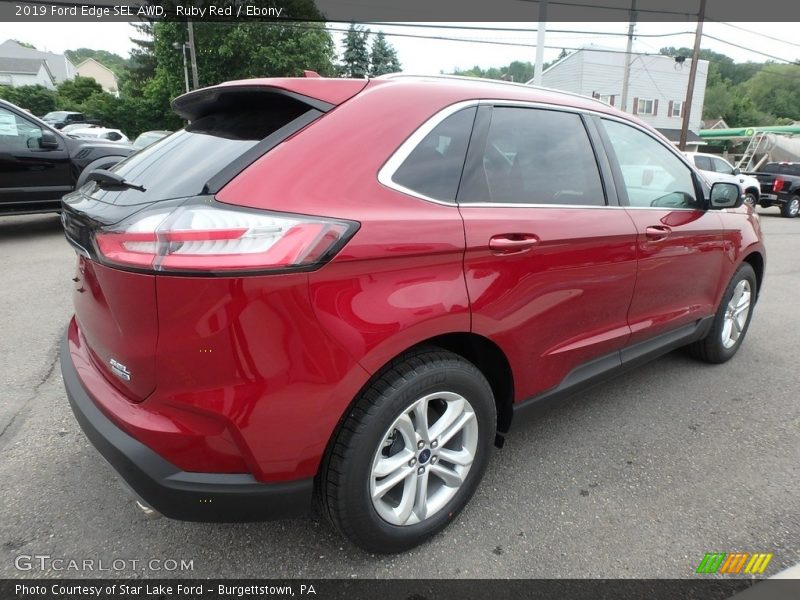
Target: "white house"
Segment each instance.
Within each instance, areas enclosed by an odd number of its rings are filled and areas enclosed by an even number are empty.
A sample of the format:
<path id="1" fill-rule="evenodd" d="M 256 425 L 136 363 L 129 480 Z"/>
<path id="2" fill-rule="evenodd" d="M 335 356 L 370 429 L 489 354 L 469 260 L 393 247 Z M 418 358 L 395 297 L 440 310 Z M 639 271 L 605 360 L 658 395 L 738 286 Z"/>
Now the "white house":
<path id="1" fill-rule="evenodd" d="M 94 79 L 102 87 L 104 91 L 112 94 L 118 96 L 118 84 L 116 76 L 113 71 L 98 61 L 92 58 L 88 58 L 79 64 L 76 68 L 78 76 L 85 77 Z"/>
<path id="2" fill-rule="evenodd" d="M 53 76 L 44 60 L 40 59 L 8 58 L 4 57 L 0 57 L 0 85 L 8 85 L 13 87 L 17 87 L 29 85 L 40 85 L 52 90 L 55 88 Z"/>
<path id="3" fill-rule="evenodd" d="M 622 90 L 627 54 L 617 50 L 611 51 L 597 47 L 587 47 L 562 58 L 543 72 L 542 79 L 543 86 L 593 97 L 633 114 L 659 130 L 676 144 L 679 139 L 691 63 L 690 57 L 680 61 L 671 56 L 631 54 L 627 107 L 622 107 Z M 689 143 L 701 143 L 698 133 L 701 127 L 701 121 L 708 71 L 708 61 L 699 59 L 689 122 Z"/>
<path id="4" fill-rule="evenodd" d="M 64 55 L 42 51 L 26 47 L 13 40 L 7 40 L 0 45 L 0 58 L 34 59 L 45 61 L 49 70 L 53 77 L 56 84 L 59 84 L 69 79 L 73 79 L 77 73 L 75 67 Z"/>

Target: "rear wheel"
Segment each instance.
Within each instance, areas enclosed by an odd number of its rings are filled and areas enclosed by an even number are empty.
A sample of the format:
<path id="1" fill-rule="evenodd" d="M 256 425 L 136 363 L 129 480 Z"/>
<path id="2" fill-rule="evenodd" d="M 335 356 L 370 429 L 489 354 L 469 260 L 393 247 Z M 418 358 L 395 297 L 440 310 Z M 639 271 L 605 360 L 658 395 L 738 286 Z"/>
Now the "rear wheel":
<path id="1" fill-rule="evenodd" d="M 392 362 L 361 395 L 338 433 L 321 468 L 318 491 L 326 514 L 337 529 L 365 550 L 382 553 L 399 552 L 418 545 L 447 526 L 471 498 L 485 471 L 496 429 L 495 405 L 490 385 L 476 367 L 458 355 L 432 347 L 407 354 Z"/>
<path id="2" fill-rule="evenodd" d="M 793 195 L 781 208 L 781 213 L 783 217 L 790 218 L 795 218 L 800 211 L 800 195 Z"/>
<path id="3" fill-rule="evenodd" d="M 747 263 L 743 263 L 734 274 L 723 296 L 722 301 L 713 322 L 711 329 L 706 337 L 688 346 L 689 352 L 698 359 L 711 363 L 723 363 L 733 357 L 743 341 L 750 323 L 753 308 L 756 297 L 756 277 L 753 268 Z"/>

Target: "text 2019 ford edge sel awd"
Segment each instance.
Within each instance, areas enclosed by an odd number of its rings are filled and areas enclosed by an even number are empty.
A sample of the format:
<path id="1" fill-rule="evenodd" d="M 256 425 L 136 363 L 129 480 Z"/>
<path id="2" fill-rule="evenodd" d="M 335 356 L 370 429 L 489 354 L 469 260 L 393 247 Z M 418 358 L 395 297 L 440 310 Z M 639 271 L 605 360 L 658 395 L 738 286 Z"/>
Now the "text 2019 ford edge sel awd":
<path id="1" fill-rule="evenodd" d="M 708 363 L 728 361 L 742 344 L 763 278 L 765 255 L 758 222 L 733 183 L 717 183 L 710 189 L 691 164 L 654 130 L 623 113 L 591 99 L 512 84 L 396 76 L 368 81 L 312 78 L 239 81 L 190 92 L 172 104 L 191 125 L 127 159 L 63 200 L 64 231 L 78 254 L 74 285 L 75 312 L 62 345 L 62 371 L 73 411 L 89 438 L 144 501 L 168 517 L 196 520 L 245 520 L 285 516 L 307 510 L 315 494 L 335 527 L 370 551 L 393 552 L 414 546 L 444 528 L 468 502 L 485 471 L 491 449 L 522 412 L 683 345 Z"/>

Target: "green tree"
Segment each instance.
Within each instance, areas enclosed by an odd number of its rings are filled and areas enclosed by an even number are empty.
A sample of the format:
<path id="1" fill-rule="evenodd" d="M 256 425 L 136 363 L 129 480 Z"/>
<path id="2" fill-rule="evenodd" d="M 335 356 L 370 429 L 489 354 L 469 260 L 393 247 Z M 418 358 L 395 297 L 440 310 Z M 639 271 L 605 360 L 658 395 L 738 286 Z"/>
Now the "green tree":
<path id="1" fill-rule="evenodd" d="M 103 93 L 102 87 L 92 78 L 77 76 L 73 79 L 64 81 L 57 86 L 58 101 L 61 108 L 71 109 L 80 105 L 94 94 Z"/>
<path id="2" fill-rule="evenodd" d="M 40 85 L 22 86 L 15 88 L 6 85 L 0 87 L 0 98 L 3 98 L 24 109 L 28 110 L 35 115 L 42 116 L 47 113 L 56 109 L 57 105 L 57 97 L 54 91 Z"/>
<path id="3" fill-rule="evenodd" d="M 383 32 L 378 32 L 374 40 L 371 48 L 370 63 L 370 76 L 375 77 L 390 73 L 400 72 L 402 68 L 397 56 L 396 51 L 391 44 L 387 42 Z"/>
<path id="4" fill-rule="evenodd" d="M 366 78 L 370 71 L 370 58 L 367 46 L 367 42 L 370 32 L 369 30 L 351 23 L 344 40 L 344 47 L 342 72 L 345 76 L 355 78 Z"/>
<path id="5" fill-rule="evenodd" d="M 784 64 L 768 64 L 747 82 L 746 87 L 748 96 L 759 109 L 778 118 L 800 120 L 800 65 Z"/>

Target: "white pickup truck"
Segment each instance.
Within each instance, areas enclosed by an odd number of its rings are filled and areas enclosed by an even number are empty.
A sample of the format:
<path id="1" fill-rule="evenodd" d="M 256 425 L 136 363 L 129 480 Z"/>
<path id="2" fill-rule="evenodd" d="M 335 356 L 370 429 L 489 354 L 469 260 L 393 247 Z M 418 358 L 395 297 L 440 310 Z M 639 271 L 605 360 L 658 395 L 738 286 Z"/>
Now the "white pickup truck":
<path id="1" fill-rule="evenodd" d="M 717 155 L 693 152 L 686 152 L 685 155 L 701 170 L 710 184 L 719 181 L 737 183 L 745 196 L 745 202 L 752 206 L 758 205 L 761 187 L 759 181 L 754 177 L 743 174 L 726 160 Z"/>

